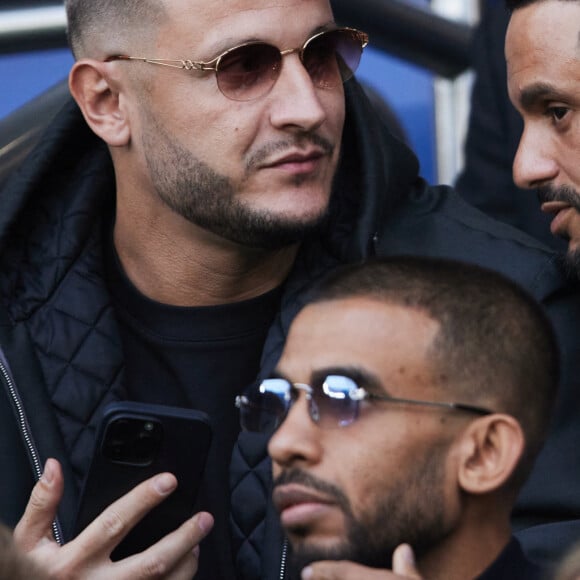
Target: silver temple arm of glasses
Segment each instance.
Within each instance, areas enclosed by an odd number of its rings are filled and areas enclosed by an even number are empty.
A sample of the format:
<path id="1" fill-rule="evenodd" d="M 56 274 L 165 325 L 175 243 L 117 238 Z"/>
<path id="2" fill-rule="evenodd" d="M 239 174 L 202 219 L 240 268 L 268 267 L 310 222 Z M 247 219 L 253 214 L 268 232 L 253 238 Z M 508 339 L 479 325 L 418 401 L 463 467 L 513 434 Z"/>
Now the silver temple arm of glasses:
<path id="1" fill-rule="evenodd" d="M 462 411 L 478 414 L 483 416 L 493 414 L 492 410 L 482 407 L 467 404 L 452 402 L 428 401 L 400 398 L 393 397 L 385 395 L 381 395 L 367 392 L 364 388 L 358 388 L 355 393 L 355 397 L 351 393 L 351 398 L 355 398 L 357 400 L 370 399 L 396 403 L 444 408 Z"/>

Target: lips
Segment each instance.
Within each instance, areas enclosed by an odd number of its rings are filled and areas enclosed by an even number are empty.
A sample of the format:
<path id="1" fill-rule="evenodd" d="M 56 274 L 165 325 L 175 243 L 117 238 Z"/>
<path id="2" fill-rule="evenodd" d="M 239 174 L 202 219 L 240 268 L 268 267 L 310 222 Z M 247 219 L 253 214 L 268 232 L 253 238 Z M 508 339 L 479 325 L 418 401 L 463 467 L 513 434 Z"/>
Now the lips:
<path id="1" fill-rule="evenodd" d="M 311 489 L 298 484 L 289 484 L 276 487 L 273 492 L 273 502 L 279 513 L 290 507 L 301 504 L 329 504 L 334 502 L 331 499 Z"/>
<path id="2" fill-rule="evenodd" d="M 288 531 L 308 528 L 313 529 L 320 526 L 321 522 L 328 520 L 329 513 L 334 513 L 334 518 L 336 518 L 335 508 L 337 507 L 332 499 L 304 486 L 296 484 L 289 484 L 276 487 L 273 492 L 273 500 L 276 508 L 279 513 L 282 525 Z"/>
<path id="3" fill-rule="evenodd" d="M 271 160 L 264 164 L 264 168 L 276 168 L 285 166 L 296 167 L 314 164 L 326 154 L 321 149 L 313 149 L 308 151 L 297 151 L 291 152 L 277 158 Z"/>

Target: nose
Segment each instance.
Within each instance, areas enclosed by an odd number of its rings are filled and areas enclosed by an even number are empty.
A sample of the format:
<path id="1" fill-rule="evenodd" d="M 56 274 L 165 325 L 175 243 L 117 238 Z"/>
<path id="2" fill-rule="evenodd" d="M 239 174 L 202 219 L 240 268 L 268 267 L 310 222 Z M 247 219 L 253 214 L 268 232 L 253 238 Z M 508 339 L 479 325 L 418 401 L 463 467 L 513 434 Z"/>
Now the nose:
<path id="1" fill-rule="evenodd" d="M 321 90 L 314 86 L 309 74 L 303 65 L 297 52 L 285 55 L 282 59 L 280 75 L 270 95 L 273 100 L 270 117 L 272 125 L 277 128 L 284 129 L 295 127 L 302 131 L 312 131 L 319 127 L 326 120 L 326 112 L 319 94 Z M 342 85 L 336 88 L 327 90 L 342 90 Z"/>
<path id="2" fill-rule="evenodd" d="M 552 146 L 550 142 L 550 137 L 540 134 L 532 128 L 524 128 L 513 163 L 513 179 L 518 187 L 528 189 L 536 188 L 545 185 L 554 180 L 558 173 L 557 156 L 552 153 Z"/>
<path id="3" fill-rule="evenodd" d="M 307 398 L 305 393 L 301 392 L 298 398 L 290 409 L 285 419 L 270 439 L 268 446 L 269 454 L 275 464 L 282 467 L 290 467 L 297 464 L 310 465 L 317 463 L 322 458 L 321 432 L 317 425 L 313 422 L 309 415 Z"/>

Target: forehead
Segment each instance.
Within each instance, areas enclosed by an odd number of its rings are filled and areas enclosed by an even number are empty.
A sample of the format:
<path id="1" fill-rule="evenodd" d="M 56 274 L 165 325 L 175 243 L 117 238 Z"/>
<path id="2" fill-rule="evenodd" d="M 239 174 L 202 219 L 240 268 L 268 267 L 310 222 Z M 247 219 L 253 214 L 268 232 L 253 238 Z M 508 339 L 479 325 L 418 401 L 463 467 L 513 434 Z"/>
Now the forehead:
<path id="1" fill-rule="evenodd" d="M 426 369 L 425 355 L 439 328 L 438 323 L 420 311 L 386 303 L 369 298 L 351 298 L 311 304 L 302 310 L 293 323 L 278 368 L 294 381 L 308 381 L 312 373 L 320 369 L 338 367 L 357 367 L 372 373 L 382 380 L 391 384 L 394 378 L 402 372 L 416 372 L 420 374 Z"/>
<path id="2" fill-rule="evenodd" d="M 565 91 L 578 91 L 580 79 L 580 2 L 572 2 L 557 0 L 544 0 L 515 11 L 511 17 L 506 35 L 505 49 L 510 95 L 519 102 L 523 91 L 535 84 L 539 90 L 551 87 Z"/>
<path id="3" fill-rule="evenodd" d="M 165 26 L 160 35 L 160 41 L 169 40 L 177 42 L 192 50 L 201 47 L 214 47 L 219 45 L 228 48 L 234 43 L 253 39 L 268 40 L 279 43 L 286 40 L 301 43 L 311 31 L 328 24 L 333 20 L 332 11 L 328 0 L 165 0 L 169 16 Z"/>

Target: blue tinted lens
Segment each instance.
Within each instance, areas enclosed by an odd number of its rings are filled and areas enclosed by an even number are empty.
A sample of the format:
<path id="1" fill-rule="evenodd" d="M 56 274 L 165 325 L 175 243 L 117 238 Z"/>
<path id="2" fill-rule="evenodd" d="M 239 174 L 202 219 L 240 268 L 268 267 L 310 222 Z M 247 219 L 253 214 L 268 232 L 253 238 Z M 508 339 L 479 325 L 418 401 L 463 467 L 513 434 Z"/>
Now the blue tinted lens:
<path id="1" fill-rule="evenodd" d="M 314 389 L 313 396 L 313 402 L 318 409 L 318 413 L 319 417 L 318 422 L 323 428 L 332 428 L 345 426 L 353 422 L 358 415 L 359 401 L 351 399 L 351 393 L 357 392 L 358 386 L 354 380 L 348 377 L 340 375 L 329 375 Z"/>
<path id="2" fill-rule="evenodd" d="M 290 383 L 282 379 L 267 379 L 260 384 L 259 388 L 248 395 L 241 406 L 241 423 L 243 428 L 249 431 L 265 433 L 271 433 L 276 429 L 287 414 L 291 401 L 292 396 Z"/>
<path id="3" fill-rule="evenodd" d="M 312 389 L 306 385 L 299 384 L 293 385 L 285 379 L 277 378 L 267 379 L 262 382 L 257 390 L 243 398 L 243 402 L 240 406 L 242 427 L 246 430 L 270 434 L 274 432 L 285 418 L 292 404 L 296 399 L 300 390 L 307 390 L 308 406 L 311 419 L 323 428 L 335 428 L 345 426 L 353 422 L 358 417 L 359 401 L 350 396 L 358 390 L 358 384 L 349 377 L 338 375 L 328 375 L 317 383 Z"/>

